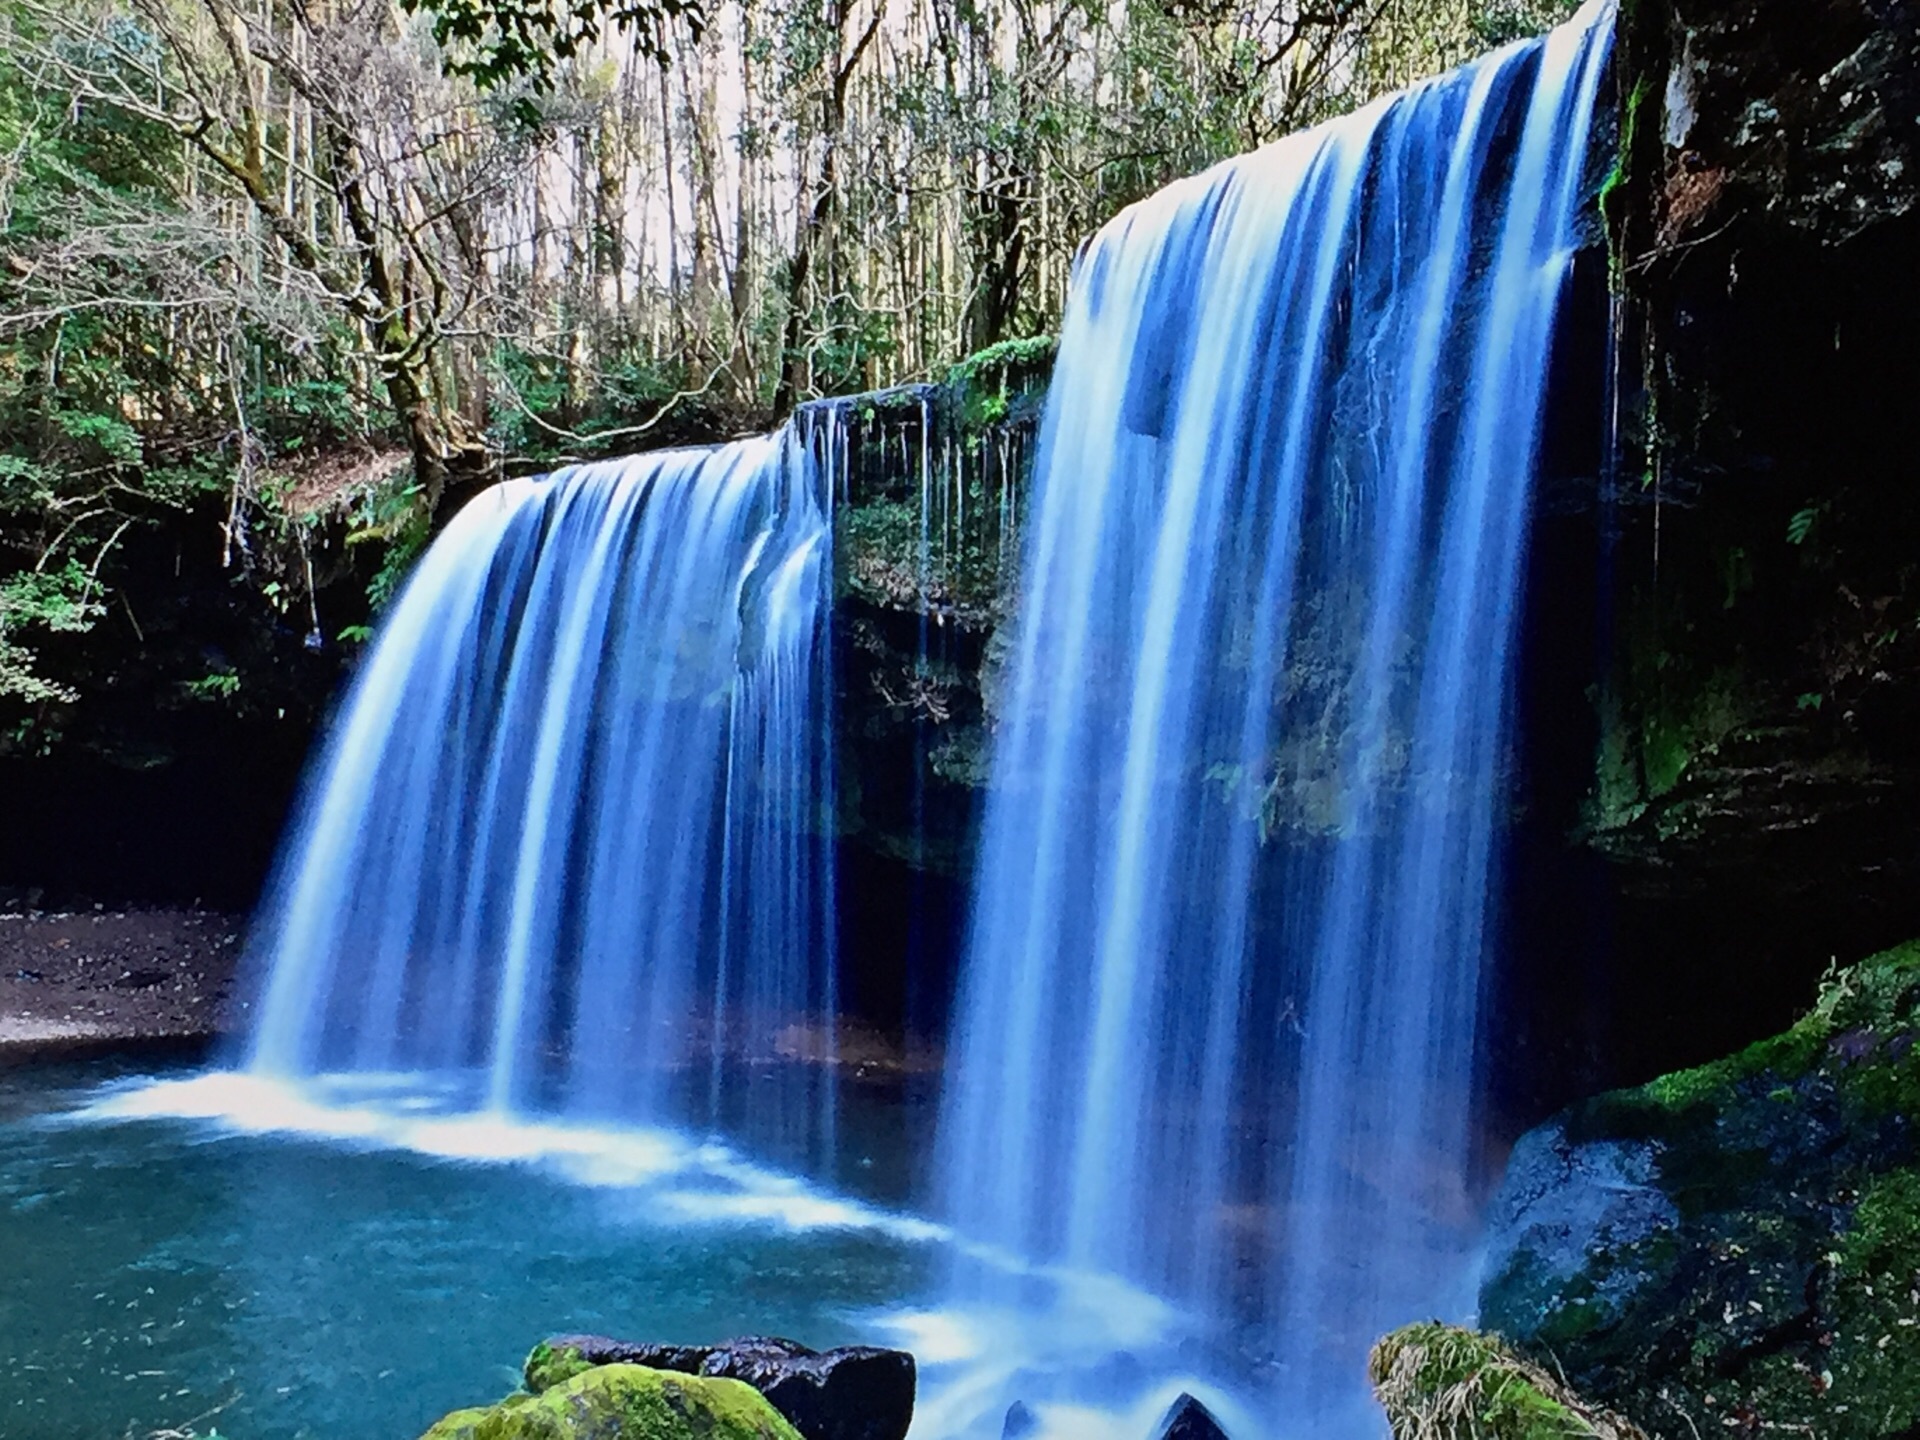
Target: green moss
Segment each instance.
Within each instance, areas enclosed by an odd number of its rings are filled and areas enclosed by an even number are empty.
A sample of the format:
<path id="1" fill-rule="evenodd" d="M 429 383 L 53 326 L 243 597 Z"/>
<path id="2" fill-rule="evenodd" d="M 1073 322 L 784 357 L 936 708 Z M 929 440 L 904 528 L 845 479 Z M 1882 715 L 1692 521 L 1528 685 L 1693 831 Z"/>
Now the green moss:
<path id="1" fill-rule="evenodd" d="M 1053 359 L 1058 339 L 1050 334 L 1001 341 L 961 360 L 949 371 L 949 384 L 977 384 L 989 377 L 1003 378 L 1010 372 L 1033 371 L 1046 365 Z"/>
<path id="2" fill-rule="evenodd" d="M 1736 1122 L 1756 1101 L 1775 1113 L 1806 1100 L 1809 1087 L 1816 1087 L 1850 1113 L 1866 1120 L 1920 1111 L 1920 1060 L 1903 1037 L 1920 1000 L 1920 941 L 1882 953 L 1829 976 L 1812 1010 L 1790 1029 L 1716 1062 L 1663 1076 L 1637 1088 L 1601 1096 L 1576 1110 L 1568 1128 L 1575 1140 L 1601 1138 L 1660 1141 L 1673 1148 L 1695 1143 L 1714 1148 L 1725 1165 L 1745 1126 Z M 1764 1111 L 1754 1123 L 1764 1129 Z"/>
<path id="3" fill-rule="evenodd" d="M 1649 227 L 1662 157 L 1660 114 L 1672 59 L 1669 0 L 1621 0 L 1616 20 L 1616 58 L 1622 84 L 1615 162 L 1600 191 L 1599 202 L 1608 237 L 1612 279 L 1617 294 L 1629 289 L 1628 258 Z"/>
<path id="4" fill-rule="evenodd" d="M 1634 83 L 1622 108 L 1618 142 L 1614 164 L 1599 190 L 1598 203 L 1608 231 L 1610 256 L 1610 273 L 1616 294 L 1625 291 L 1627 277 L 1623 240 L 1629 220 L 1627 212 L 1632 192 L 1630 188 L 1639 139 L 1647 124 L 1646 112 L 1654 97 L 1654 82 L 1650 76 L 1642 75 Z"/>
<path id="5" fill-rule="evenodd" d="M 1660 1077 L 1642 1087 L 1641 1093 L 1653 1104 L 1665 1110 L 1678 1111 L 1730 1103 L 1736 1091 L 1762 1076 L 1778 1082 L 1789 1082 L 1802 1077 L 1824 1052 L 1824 1027 L 1810 1017 L 1788 1031 L 1756 1043 L 1730 1057 L 1706 1065 Z M 1777 1083 L 1768 1091 L 1770 1097 L 1783 1087 Z"/>
<path id="6" fill-rule="evenodd" d="M 1838 1271 L 1841 1276 L 1873 1281 L 1879 1278 L 1899 1287 L 1911 1287 L 1920 1273 L 1920 1169 L 1902 1169 L 1880 1178 L 1862 1195 L 1839 1251 Z"/>
<path id="7" fill-rule="evenodd" d="M 895 501 L 880 500 L 841 508 L 835 547 L 839 589 L 880 605 L 916 611 L 923 604 L 922 591 L 932 579 L 933 554 L 923 552 L 921 521 L 917 506 Z"/>
<path id="8" fill-rule="evenodd" d="M 1686 593 L 1670 589 L 1644 595 L 1632 603 L 1606 683 L 1592 693 L 1599 725 L 1592 787 L 1585 810 L 1584 829 L 1605 848 L 1627 849 L 1695 836 L 1730 787 L 1721 774 L 1726 751 L 1751 741 L 1778 712 L 1773 692 L 1739 651 L 1705 662 L 1701 657 L 1715 652 L 1701 640 L 1701 625 L 1724 625 L 1725 597 L 1745 584 L 1743 565 L 1724 550 L 1721 570 L 1710 590 Z"/>
<path id="9" fill-rule="evenodd" d="M 1907 1169 L 1878 1178 L 1866 1192 L 1840 1245 L 1834 1311 L 1836 1341 L 1830 1369 L 1835 1395 L 1888 1434 L 1909 1434 L 1920 1421 L 1920 1170 Z"/>
<path id="10" fill-rule="evenodd" d="M 1397 1440 L 1567 1440 L 1571 1437 L 1594 1437 L 1598 1440 L 1645 1440 L 1631 1424 L 1579 1399 L 1546 1372 L 1514 1356 L 1495 1338 L 1436 1323 L 1423 1323 L 1392 1332 L 1375 1346 L 1369 1372 Z"/>
<path id="11" fill-rule="evenodd" d="M 592 1367 L 576 1347 L 566 1346 L 555 1349 L 543 1340 L 534 1347 L 527 1357 L 523 1367 L 524 1380 L 528 1390 L 536 1395 L 568 1380 Z"/>
<path id="12" fill-rule="evenodd" d="M 516 1396 L 486 1409 L 455 1411 L 432 1427 L 421 1440 L 800 1440 L 798 1433 L 753 1387 L 735 1380 L 674 1374 L 634 1365 L 616 1364 L 588 1368 L 534 1396 Z"/>
<path id="13" fill-rule="evenodd" d="M 980 432 L 1005 423 L 1013 415 L 1016 397 L 1041 389 L 1058 343 L 1051 334 L 1002 341 L 960 361 L 949 371 L 947 384 L 950 412 L 964 436 L 977 437 Z"/>
<path id="14" fill-rule="evenodd" d="M 436 1423 L 422 1436 L 420 1440 L 474 1440 L 479 1423 L 493 1413 L 490 1407 L 476 1407 L 451 1412 Z"/>

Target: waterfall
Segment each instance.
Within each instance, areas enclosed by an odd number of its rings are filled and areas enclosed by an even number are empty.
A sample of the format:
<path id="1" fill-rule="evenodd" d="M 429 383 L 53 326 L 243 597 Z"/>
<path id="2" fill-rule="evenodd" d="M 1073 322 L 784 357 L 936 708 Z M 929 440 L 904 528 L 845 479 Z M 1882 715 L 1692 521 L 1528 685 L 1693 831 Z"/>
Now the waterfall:
<path id="1" fill-rule="evenodd" d="M 1002 706 L 940 1142 L 945 1204 L 960 1234 L 1027 1267 L 965 1265 L 960 1297 L 1030 1309 L 1036 1272 L 1120 1275 L 1198 1319 L 1213 1349 L 1268 1386 L 1268 1420 L 1315 1436 L 1353 1433 L 1332 1411 L 1356 1387 L 1367 1343 L 1395 1323 L 1468 1310 L 1479 1193 L 1474 1097 L 1500 835 L 1517 601 L 1556 309 L 1577 243 L 1593 117 L 1610 46 L 1611 12 L 1599 0 L 1558 32 L 1173 186 L 1120 214 L 1086 249 L 1076 273 L 1036 460 L 1013 661 Z"/>
<path id="2" fill-rule="evenodd" d="M 831 874 L 823 825 L 831 784 L 824 684 L 834 437 L 805 417 L 775 437 L 591 465 L 494 487 L 463 508 L 425 554 L 362 664 L 286 848 L 252 948 L 265 976 L 249 1041 L 248 1066 L 262 1075 L 434 1094 L 450 1110 L 753 1128 L 779 1145 L 830 1146 L 832 1113 L 824 1067 L 781 1063 L 830 1057 L 834 1002 Z M 741 1066 L 784 1075 L 781 1086 L 732 1084 Z"/>

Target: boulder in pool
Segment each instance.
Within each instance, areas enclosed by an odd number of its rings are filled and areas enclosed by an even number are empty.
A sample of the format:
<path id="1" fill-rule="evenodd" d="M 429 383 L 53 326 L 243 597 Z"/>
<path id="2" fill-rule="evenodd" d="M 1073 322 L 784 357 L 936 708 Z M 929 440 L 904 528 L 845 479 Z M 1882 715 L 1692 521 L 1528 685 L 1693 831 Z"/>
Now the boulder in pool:
<path id="1" fill-rule="evenodd" d="M 1493 1214 L 1480 1321 L 1576 1388 L 1661 1436 L 1774 1435 L 1836 1440 L 1910 1440 L 1920 1432 L 1920 949 L 1915 942 L 1831 974 L 1811 1012 L 1789 1030 L 1726 1059 L 1583 1102 L 1518 1143 Z"/>
<path id="2" fill-rule="evenodd" d="M 912 1419 L 916 1387 L 916 1363 L 907 1352 L 869 1347 L 847 1347 L 821 1352 L 777 1337 L 746 1337 L 711 1346 L 639 1344 L 590 1335 L 560 1335 L 545 1340 L 528 1355 L 524 1372 L 528 1390 L 538 1393 L 592 1367 L 620 1363 L 697 1376 L 738 1380 L 757 1389 L 805 1440 L 903 1440 Z"/>
<path id="3" fill-rule="evenodd" d="M 751 1386 L 736 1380 L 678 1374 L 630 1364 L 610 1364 L 586 1369 L 536 1395 L 518 1394 L 493 1406 L 452 1412 L 429 1429 L 421 1440 L 801 1440 L 794 1428 Z"/>

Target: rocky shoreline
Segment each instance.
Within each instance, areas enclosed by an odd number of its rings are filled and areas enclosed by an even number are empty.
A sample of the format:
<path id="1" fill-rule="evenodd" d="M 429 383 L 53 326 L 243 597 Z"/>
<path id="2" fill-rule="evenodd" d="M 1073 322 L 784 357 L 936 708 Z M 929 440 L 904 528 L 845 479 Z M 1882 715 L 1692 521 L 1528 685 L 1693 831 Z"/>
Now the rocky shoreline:
<path id="1" fill-rule="evenodd" d="M 0 1065 L 55 1055 L 158 1046 L 205 1049 L 236 1026 L 235 978 L 245 932 L 244 918 L 223 913 L 188 909 L 0 912 Z"/>

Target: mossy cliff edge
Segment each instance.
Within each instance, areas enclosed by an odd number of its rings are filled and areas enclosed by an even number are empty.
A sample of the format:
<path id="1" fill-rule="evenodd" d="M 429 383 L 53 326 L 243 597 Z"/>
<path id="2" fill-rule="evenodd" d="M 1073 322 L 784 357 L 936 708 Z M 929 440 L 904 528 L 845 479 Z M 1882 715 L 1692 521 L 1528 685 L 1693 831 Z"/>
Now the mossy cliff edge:
<path id="1" fill-rule="evenodd" d="M 1716 1063 L 1582 1103 L 1519 1141 L 1498 1202 L 1481 1318 L 1526 1356 L 1659 1435 L 1788 1433 L 1830 1440 L 1888 1440 L 1920 1434 L 1920 1060 L 1920 942 L 1877 955 L 1829 978 L 1813 1011 L 1788 1031 Z"/>

